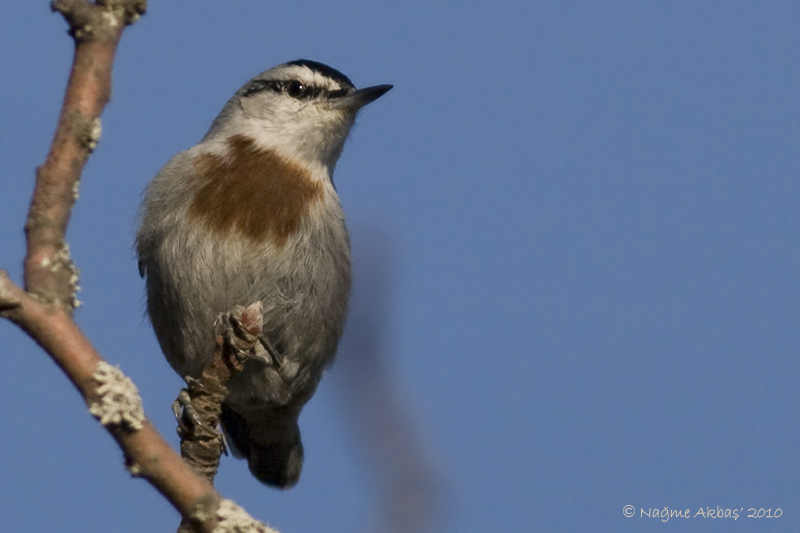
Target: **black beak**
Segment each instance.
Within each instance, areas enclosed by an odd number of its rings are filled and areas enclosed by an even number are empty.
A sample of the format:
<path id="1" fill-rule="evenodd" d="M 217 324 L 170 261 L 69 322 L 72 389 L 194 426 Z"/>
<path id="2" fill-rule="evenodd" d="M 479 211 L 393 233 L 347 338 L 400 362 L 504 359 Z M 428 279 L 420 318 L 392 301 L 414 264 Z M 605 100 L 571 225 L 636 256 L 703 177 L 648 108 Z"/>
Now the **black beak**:
<path id="1" fill-rule="evenodd" d="M 357 90 L 350 94 L 336 98 L 330 102 L 331 106 L 335 108 L 345 108 L 356 111 L 380 97 L 394 87 L 387 84 L 369 87 Z"/>

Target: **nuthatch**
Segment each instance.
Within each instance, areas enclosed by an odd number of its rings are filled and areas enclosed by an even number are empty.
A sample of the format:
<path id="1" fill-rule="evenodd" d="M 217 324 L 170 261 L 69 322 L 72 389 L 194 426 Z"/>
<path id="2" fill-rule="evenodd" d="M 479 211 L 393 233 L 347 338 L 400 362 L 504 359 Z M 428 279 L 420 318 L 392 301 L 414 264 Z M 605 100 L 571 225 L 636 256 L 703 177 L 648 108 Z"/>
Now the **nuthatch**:
<path id="1" fill-rule="evenodd" d="M 328 66 L 310 60 L 297 60 L 267 70 L 249 81 L 228 101 L 199 144 L 172 157 L 149 184 L 142 207 L 137 242 L 140 273 L 146 277 L 148 312 L 157 338 L 169 364 L 184 378 L 198 378 L 214 351 L 214 322 L 219 313 L 260 300 L 263 304 L 263 337 L 278 356 L 271 361 L 246 359 L 243 370 L 230 381 L 221 421 L 235 454 L 247 459 L 251 473 L 262 482 L 286 489 L 298 482 L 304 454 L 298 423 L 299 412 L 315 391 L 324 370 L 333 360 L 343 328 L 351 283 L 350 248 L 344 216 L 331 176 L 359 109 L 386 93 L 392 85 L 380 85 L 357 90 L 344 74 Z"/>

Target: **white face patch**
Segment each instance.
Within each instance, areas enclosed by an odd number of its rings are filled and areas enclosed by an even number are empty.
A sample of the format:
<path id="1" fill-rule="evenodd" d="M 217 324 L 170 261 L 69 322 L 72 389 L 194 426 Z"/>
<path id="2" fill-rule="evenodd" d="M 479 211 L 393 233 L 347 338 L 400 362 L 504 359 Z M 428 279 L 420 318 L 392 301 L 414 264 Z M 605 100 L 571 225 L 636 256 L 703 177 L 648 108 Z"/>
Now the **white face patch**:
<path id="1" fill-rule="evenodd" d="M 355 110 L 330 105 L 341 97 L 356 91 L 348 77 L 337 70 L 320 63 L 307 60 L 299 60 L 292 63 L 283 64 L 261 73 L 246 83 L 226 105 L 203 141 L 224 141 L 236 135 L 243 135 L 253 141 L 258 148 L 271 151 L 286 159 L 305 165 L 317 182 L 328 182 L 341 152 L 346 138 L 355 118 Z"/>

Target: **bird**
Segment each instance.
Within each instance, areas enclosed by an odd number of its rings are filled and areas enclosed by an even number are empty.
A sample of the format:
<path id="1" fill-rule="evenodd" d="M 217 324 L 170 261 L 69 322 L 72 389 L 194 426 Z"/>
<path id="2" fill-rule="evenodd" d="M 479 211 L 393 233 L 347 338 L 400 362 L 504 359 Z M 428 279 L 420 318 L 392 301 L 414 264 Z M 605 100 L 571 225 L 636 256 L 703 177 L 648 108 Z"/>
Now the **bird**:
<path id="1" fill-rule="evenodd" d="M 378 85 L 357 89 L 345 74 L 320 62 L 300 58 L 271 68 L 250 79 L 229 99 L 198 144 L 172 157 L 149 183 L 144 193 L 135 245 L 141 275 L 145 278 L 147 311 L 159 345 L 171 367 L 187 381 L 198 377 L 213 356 L 215 317 L 237 305 L 248 305 L 259 300 L 263 306 L 263 338 L 276 357 L 264 359 L 247 359 L 228 385 L 229 393 L 222 405 L 221 425 L 234 455 L 246 459 L 252 475 L 264 484 L 283 489 L 290 488 L 299 480 L 304 454 L 298 419 L 303 407 L 313 395 L 326 368 L 332 363 L 345 323 L 351 283 L 350 243 L 343 210 L 333 182 L 334 170 L 359 109 L 390 91 L 393 85 Z"/>

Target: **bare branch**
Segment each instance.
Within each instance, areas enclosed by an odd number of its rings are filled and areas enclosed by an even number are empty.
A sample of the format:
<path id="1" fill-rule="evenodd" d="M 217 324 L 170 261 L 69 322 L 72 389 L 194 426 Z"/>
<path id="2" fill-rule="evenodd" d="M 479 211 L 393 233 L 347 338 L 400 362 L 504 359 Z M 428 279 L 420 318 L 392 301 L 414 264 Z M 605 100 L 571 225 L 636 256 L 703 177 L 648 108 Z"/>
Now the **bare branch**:
<path id="1" fill-rule="evenodd" d="M 1 314 L 15 323 L 33 338 L 53 359 L 69 378 L 90 406 L 98 399 L 98 383 L 94 375 L 103 360 L 76 324 L 68 311 L 61 307 L 46 303 L 27 293 L 11 282 L 4 270 L 0 272 L 0 293 L 4 302 L 15 301 L 16 305 L 5 309 Z M 205 516 L 212 515 L 221 498 L 206 479 L 198 475 L 174 452 L 149 421 L 144 420 L 141 429 L 133 431 L 126 424 L 109 424 L 105 426 L 125 453 L 126 461 L 132 473 L 146 479 L 170 501 L 183 516 L 195 516 L 199 510 L 205 510 Z M 208 531 L 212 530 L 209 523 Z"/>
<path id="2" fill-rule="evenodd" d="M 64 237 L 76 196 L 82 171 L 87 159 L 101 137 L 100 114 L 110 99 L 113 60 L 123 29 L 146 10 L 146 0 L 121 0 L 100 2 L 96 5 L 85 0 L 56 0 L 51 5 L 52 9 L 61 13 L 70 25 L 70 32 L 76 43 L 73 64 L 57 128 L 46 161 L 38 168 L 35 188 L 26 225 L 28 250 L 25 262 L 25 289 L 43 299 L 70 310 L 78 305 L 76 298 L 78 271 L 70 259 L 67 245 Z"/>
<path id="3" fill-rule="evenodd" d="M 388 328 L 391 291 L 391 265 L 395 263 L 392 259 L 391 240 L 378 224 L 354 226 L 354 271 L 358 277 L 351 302 L 348 328 L 340 345 L 336 382 L 349 415 L 375 473 L 379 511 L 376 523 L 368 530 L 383 533 L 425 533 L 436 531 L 442 512 L 443 486 L 418 432 L 387 370 L 385 335 Z"/>
<path id="4" fill-rule="evenodd" d="M 128 468 L 133 475 L 145 478 L 181 513 L 187 526 L 193 531 L 274 531 L 249 517 L 233 504 L 222 499 L 205 477 L 199 475 L 175 453 L 144 415 L 137 389 L 120 371 L 106 364 L 72 318 L 79 271 L 71 261 L 65 235 L 84 165 L 100 137 L 100 114 L 110 99 L 112 66 L 117 46 L 125 26 L 134 22 L 146 10 L 146 0 L 55 0 L 50 6 L 68 21 L 75 44 L 75 55 L 56 132 L 45 162 L 39 168 L 26 226 L 28 250 L 25 262 L 25 290 L 13 283 L 6 272 L 0 269 L 0 316 L 14 322 L 47 352 L 77 388 L 90 408 L 123 450 Z"/>

